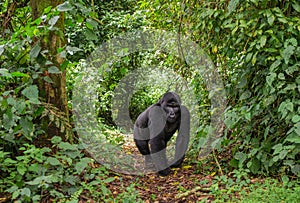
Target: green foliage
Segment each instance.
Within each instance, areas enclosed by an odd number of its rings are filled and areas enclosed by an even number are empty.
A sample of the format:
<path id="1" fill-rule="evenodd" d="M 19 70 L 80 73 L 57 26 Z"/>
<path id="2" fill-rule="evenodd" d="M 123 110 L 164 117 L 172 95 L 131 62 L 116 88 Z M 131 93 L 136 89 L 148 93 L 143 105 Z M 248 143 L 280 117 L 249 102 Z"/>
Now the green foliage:
<path id="1" fill-rule="evenodd" d="M 300 186 L 297 184 L 293 184 L 292 181 L 290 186 L 281 184 L 276 181 L 272 180 L 266 180 L 262 185 L 258 183 L 253 184 L 249 188 L 250 192 L 242 195 L 243 196 L 239 198 L 242 200 L 238 202 L 242 202 L 248 203 L 263 202 L 261 201 L 270 203 L 277 202 L 299 202 L 300 200 L 299 191 L 300 193 Z"/>
<path id="2" fill-rule="evenodd" d="M 98 46 L 107 40 L 121 32 L 129 31 L 141 26 L 143 23 L 143 19 L 141 15 L 135 11 L 136 6 L 135 1 L 131 0 L 109 1 L 93 1 L 92 5 L 88 2 L 81 0 L 72 0 L 69 4 L 72 8 L 72 10 L 68 11 L 65 22 L 67 32 L 66 36 L 68 40 L 68 45 L 72 48 L 76 48 L 76 52 L 72 53 L 67 57 L 72 61 L 78 61 L 81 59 L 86 59 L 91 52 Z"/>
<path id="3" fill-rule="evenodd" d="M 25 144 L 19 148 L 22 152 L 14 158 L 10 152 L 0 151 L 1 170 L 0 193 L 7 192 L 12 194 L 11 199 L 18 200 L 23 202 L 40 201 L 51 198 L 59 200 L 62 202 L 69 200 L 78 201 L 81 193 L 85 190 L 89 191 L 91 195 L 95 200 L 107 202 L 112 201 L 112 195 L 106 185 L 108 183 L 114 181 L 115 178 L 107 177 L 108 173 L 106 169 L 102 167 L 98 168 L 93 168 L 94 162 L 91 158 L 84 157 L 83 146 L 66 142 L 62 142 L 61 138 L 56 136 L 51 139 L 52 144 L 51 149 L 47 147 L 39 148 L 31 144 Z M 139 199 L 133 187 L 128 187 L 129 192 L 133 194 L 127 196 L 133 200 Z M 127 195 L 126 191 L 124 194 L 120 194 L 120 198 Z"/>
<path id="4" fill-rule="evenodd" d="M 264 0 L 228 1 L 220 0 L 213 3 L 209 1 L 174 1 L 166 3 L 166 1 L 141 1 L 141 7 L 152 12 L 146 12 L 147 17 L 153 26 L 166 29 L 178 30 L 191 36 L 200 46 L 204 48 L 218 67 L 218 71 L 222 75 L 225 85 L 229 102 L 227 111 L 225 115 L 226 135 L 223 139 L 223 146 L 231 148 L 234 156 L 231 162 L 234 167 L 248 169 L 255 174 L 264 174 L 283 173 L 300 175 L 299 121 L 300 99 L 299 56 L 300 50 L 299 3 L 295 0 L 287 2 Z M 200 126 L 199 139 L 206 132 L 207 124 Z M 164 19 L 162 24 L 156 19 Z M 209 105 L 209 100 L 204 103 Z M 200 88 L 195 90 L 203 91 Z M 196 148 L 197 143 L 193 143 Z"/>
<path id="5" fill-rule="evenodd" d="M 66 12 L 66 19 L 67 37 L 78 32 L 72 28 L 87 30 L 96 29 L 100 35 L 101 29 L 91 28 L 97 26 L 95 15 L 91 14 L 93 8 L 81 1 L 68 1 L 55 8 L 47 7 L 40 18 L 32 22 L 28 1 L 5 1 L 0 3 L 0 15 L 9 18 L 0 18 L 0 24 L 4 25 L 0 43 L 0 163 L 0 195 L 4 200 L 20 202 L 35 202 L 55 200 L 61 202 L 78 202 L 83 193 L 100 202 L 113 202 L 115 198 L 121 202 L 124 196 L 133 201 L 138 201 L 138 195 L 132 186 L 123 188 L 124 192 L 114 197 L 106 185 L 116 179 L 109 176 L 108 171 L 102 167 L 96 167 L 92 159 L 86 157 L 81 144 L 72 144 L 62 141 L 60 137 L 53 136 L 51 141 L 46 136 L 40 125 L 35 122 L 45 116 L 49 117 L 49 121 L 63 131 L 73 128 L 64 120 L 64 115 L 55 107 L 45 102 L 44 98 L 38 97 L 43 92 L 38 92 L 38 80 L 52 84 L 54 83 L 45 72 L 45 66 L 48 74 L 58 74 L 67 68 L 69 70 L 77 64 L 80 58 L 86 58 L 88 52 L 92 50 L 95 39 L 89 39 L 85 41 L 75 37 L 75 42 L 68 38 L 69 44 L 57 51 L 65 60 L 61 67 L 57 67 L 51 62 L 46 60 L 51 53 L 43 48 L 43 44 L 48 42 L 49 32 L 64 33 L 53 26 L 58 21 L 60 12 Z M 71 95 L 72 83 L 76 73 L 73 78 L 69 77 L 69 89 Z M 130 18 L 126 10 L 123 18 Z M 80 9 L 84 14 L 75 12 Z M 84 42 L 83 46 L 75 46 Z M 80 25 L 80 19 L 84 21 Z"/>
<path id="6" fill-rule="evenodd" d="M 136 92 L 133 94 L 129 107 L 130 117 L 133 121 L 134 122 L 140 113 L 141 113 L 147 108 L 158 101 L 163 94 L 164 92 L 159 89 L 161 87 L 157 86 L 157 88 L 153 87 L 145 86 L 147 87 L 140 87 L 140 89 Z"/>
<path id="7" fill-rule="evenodd" d="M 300 197 L 299 196 L 299 183 L 294 180 L 289 180 L 288 178 L 282 183 L 278 182 L 278 180 L 269 178 L 264 180 L 253 179 L 251 180 L 248 176 L 246 171 L 242 171 L 234 170 L 231 175 L 227 176 L 217 176 L 213 183 L 211 187 L 211 193 L 215 198 L 214 202 L 264 202 L 298 202 Z"/>
<path id="8" fill-rule="evenodd" d="M 275 202 L 283 201 L 292 202 L 299 202 L 299 185 L 289 180 L 288 176 L 282 176 L 283 184 L 272 181 L 252 184 L 248 174 L 282 174 L 300 176 L 300 67 L 299 61 L 300 51 L 300 8 L 298 0 L 284 1 L 258 0 L 179 1 L 135 1 L 130 0 L 110 1 L 93 1 L 75 0 L 67 1 L 55 8 L 47 7 L 42 16 L 33 21 L 26 1 L 15 1 L 7 0 L 0 3 L 1 26 L 0 58 L 0 194 L 17 202 L 45 201 L 52 199 L 62 202 L 78 202 L 82 194 L 87 194 L 97 202 L 140 202 L 134 183 L 122 188 L 124 192 L 113 196 L 107 185 L 115 180 L 104 167 L 94 167 L 95 163 L 83 154 L 83 147 L 79 144 L 70 144 L 55 136 L 50 140 L 46 140 L 44 133 L 36 121 L 46 115 L 60 130 L 71 129 L 66 123 L 59 111 L 52 106 L 43 102 L 45 98 L 40 99 L 36 81 L 41 79 L 50 85 L 54 83 L 45 72 L 45 66 L 49 74 L 58 74 L 67 69 L 67 86 L 70 108 L 73 84 L 80 71 L 80 66 L 86 65 L 84 60 L 98 45 L 122 32 L 133 30 L 143 25 L 169 30 L 174 30 L 188 35 L 209 54 L 224 82 L 228 98 L 228 106 L 224 119 L 227 128 L 223 137 L 217 147 L 218 153 L 231 153 L 221 163 L 226 169 L 235 168 L 228 176 L 222 176 L 211 186 L 212 194 L 216 197 L 216 201 L 237 201 L 232 194 L 239 193 L 241 202 L 254 202 L 258 201 Z M 118 83 L 127 73 L 140 67 L 153 66 L 167 70 L 173 70 L 180 75 L 191 80 L 200 110 L 198 135 L 192 142 L 191 154 L 196 157 L 203 143 L 203 139 L 210 130 L 210 103 L 209 94 L 200 75 L 192 77 L 183 61 L 161 52 L 132 53 L 109 66 L 110 70 L 102 79 L 99 85 L 99 104 L 99 117 L 107 124 L 113 124 L 111 101 Z M 133 119 L 148 106 L 157 101 L 160 95 L 170 88 L 153 78 L 153 86 L 138 84 L 140 89 L 135 92 L 130 102 L 130 112 Z M 59 19 L 60 11 L 65 13 L 65 31 L 67 45 L 57 51 L 65 61 L 60 68 L 47 60 L 51 51 L 43 49 L 43 43 L 50 43 L 47 37 L 52 32 L 65 34 L 54 26 Z M 118 136 L 109 139 L 112 143 L 119 144 L 125 141 Z M 104 126 L 107 130 L 104 136 L 108 137 L 114 133 Z M 203 167 L 210 173 L 211 163 Z M 177 89 L 176 84 L 171 84 L 172 88 Z"/>

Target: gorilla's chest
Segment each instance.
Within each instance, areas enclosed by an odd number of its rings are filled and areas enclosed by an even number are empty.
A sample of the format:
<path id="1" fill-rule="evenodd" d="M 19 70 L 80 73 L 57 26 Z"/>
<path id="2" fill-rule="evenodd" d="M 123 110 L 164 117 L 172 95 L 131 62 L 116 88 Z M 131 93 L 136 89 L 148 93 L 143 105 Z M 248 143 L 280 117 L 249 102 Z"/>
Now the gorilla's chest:
<path id="1" fill-rule="evenodd" d="M 165 133 L 169 135 L 173 135 L 179 127 L 179 122 L 174 122 L 176 123 L 167 123 L 164 130 L 165 130 Z"/>

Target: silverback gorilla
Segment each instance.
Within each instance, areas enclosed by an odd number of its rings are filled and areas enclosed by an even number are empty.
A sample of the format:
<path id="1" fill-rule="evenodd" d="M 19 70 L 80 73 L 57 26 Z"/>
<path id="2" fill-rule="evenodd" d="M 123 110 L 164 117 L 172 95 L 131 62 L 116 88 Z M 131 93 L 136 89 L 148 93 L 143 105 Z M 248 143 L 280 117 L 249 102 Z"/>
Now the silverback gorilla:
<path id="1" fill-rule="evenodd" d="M 159 175 L 164 176 L 168 175 L 171 172 L 170 167 L 180 167 L 182 163 L 188 147 L 190 132 L 190 115 L 188 110 L 185 106 L 181 105 L 180 97 L 175 92 L 166 92 L 158 102 L 152 105 L 139 115 L 134 126 L 134 140 L 138 149 L 142 155 L 145 155 L 145 166 L 148 167 L 154 164 Z M 173 160 L 169 163 L 166 157 L 166 147 L 168 142 L 178 129 L 178 134 L 176 139 L 175 156 Z"/>

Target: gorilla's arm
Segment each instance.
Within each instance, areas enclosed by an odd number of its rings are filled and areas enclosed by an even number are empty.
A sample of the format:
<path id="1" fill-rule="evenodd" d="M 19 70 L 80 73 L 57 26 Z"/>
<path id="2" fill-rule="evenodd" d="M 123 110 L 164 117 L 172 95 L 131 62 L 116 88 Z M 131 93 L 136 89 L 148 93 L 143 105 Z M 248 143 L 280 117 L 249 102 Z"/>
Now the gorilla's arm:
<path id="1" fill-rule="evenodd" d="M 154 106 L 149 113 L 149 127 L 148 125 L 150 136 L 150 143 L 149 141 L 151 152 L 151 156 L 156 168 L 159 172 L 158 173 L 162 175 L 166 175 L 169 173 L 170 169 L 168 166 L 168 162 L 166 156 L 166 143 L 165 138 L 164 140 L 165 134 L 164 130 L 166 123 L 166 116 L 164 112 L 161 107 L 157 106 Z"/>
<path id="2" fill-rule="evenodd" d="M 182 105 L 181 108 L 181 119 L 179 131 L 176 140 L 175 155 L 174 159 L 171 163 L 171 167 L 180 167 L 180 166 L 182 163 L 185 156 L 185 154 L 188 148 L 189 141 L 190 135 L 190 114 L 188 110 L 185 106 Z"/>

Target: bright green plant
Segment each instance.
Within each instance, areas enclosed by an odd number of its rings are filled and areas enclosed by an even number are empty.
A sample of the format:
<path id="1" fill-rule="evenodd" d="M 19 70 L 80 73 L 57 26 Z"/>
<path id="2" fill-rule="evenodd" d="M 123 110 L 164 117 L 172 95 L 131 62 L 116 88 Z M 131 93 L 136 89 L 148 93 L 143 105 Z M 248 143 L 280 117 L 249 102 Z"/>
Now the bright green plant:
<path id="1" fill-rule="evenodd" d="M 276 181 L 268 180 L 263 183 L 264 184 L 259 184 L 257 183 L 253 185 L 250 186 L 250 191 L 251 192 L 242 194 L 242 195 L 239 202 L 247 203 L 264 202 L 270 203 L 275 202 L 275 203 L 286 202 L 299 202 L 300 200 L 299 191 L 300 193 L 300 188 L 297 184 L 291 187 L 283 186 Z"/>
<path id="2" fill-rule="evenodd" d="M 264 180 L 265 179 L 257 179 L 251 180 L 249 176 L 244 172 L 235 170 L 231 176 L 217 176 L 213 183 L 211 187 L 211 193 L 214 197 L 214 202 L 264 202 L 298 202 L 300 197 L 299 196 L 299 182 L 292 180 L 286 179 L 285 182 L 281 183 L 278 180 L 269 178 Z M 240 179 L 242 174 L 243 179 Z M 244 182 L 240 180 L 246 180 Z"/>

